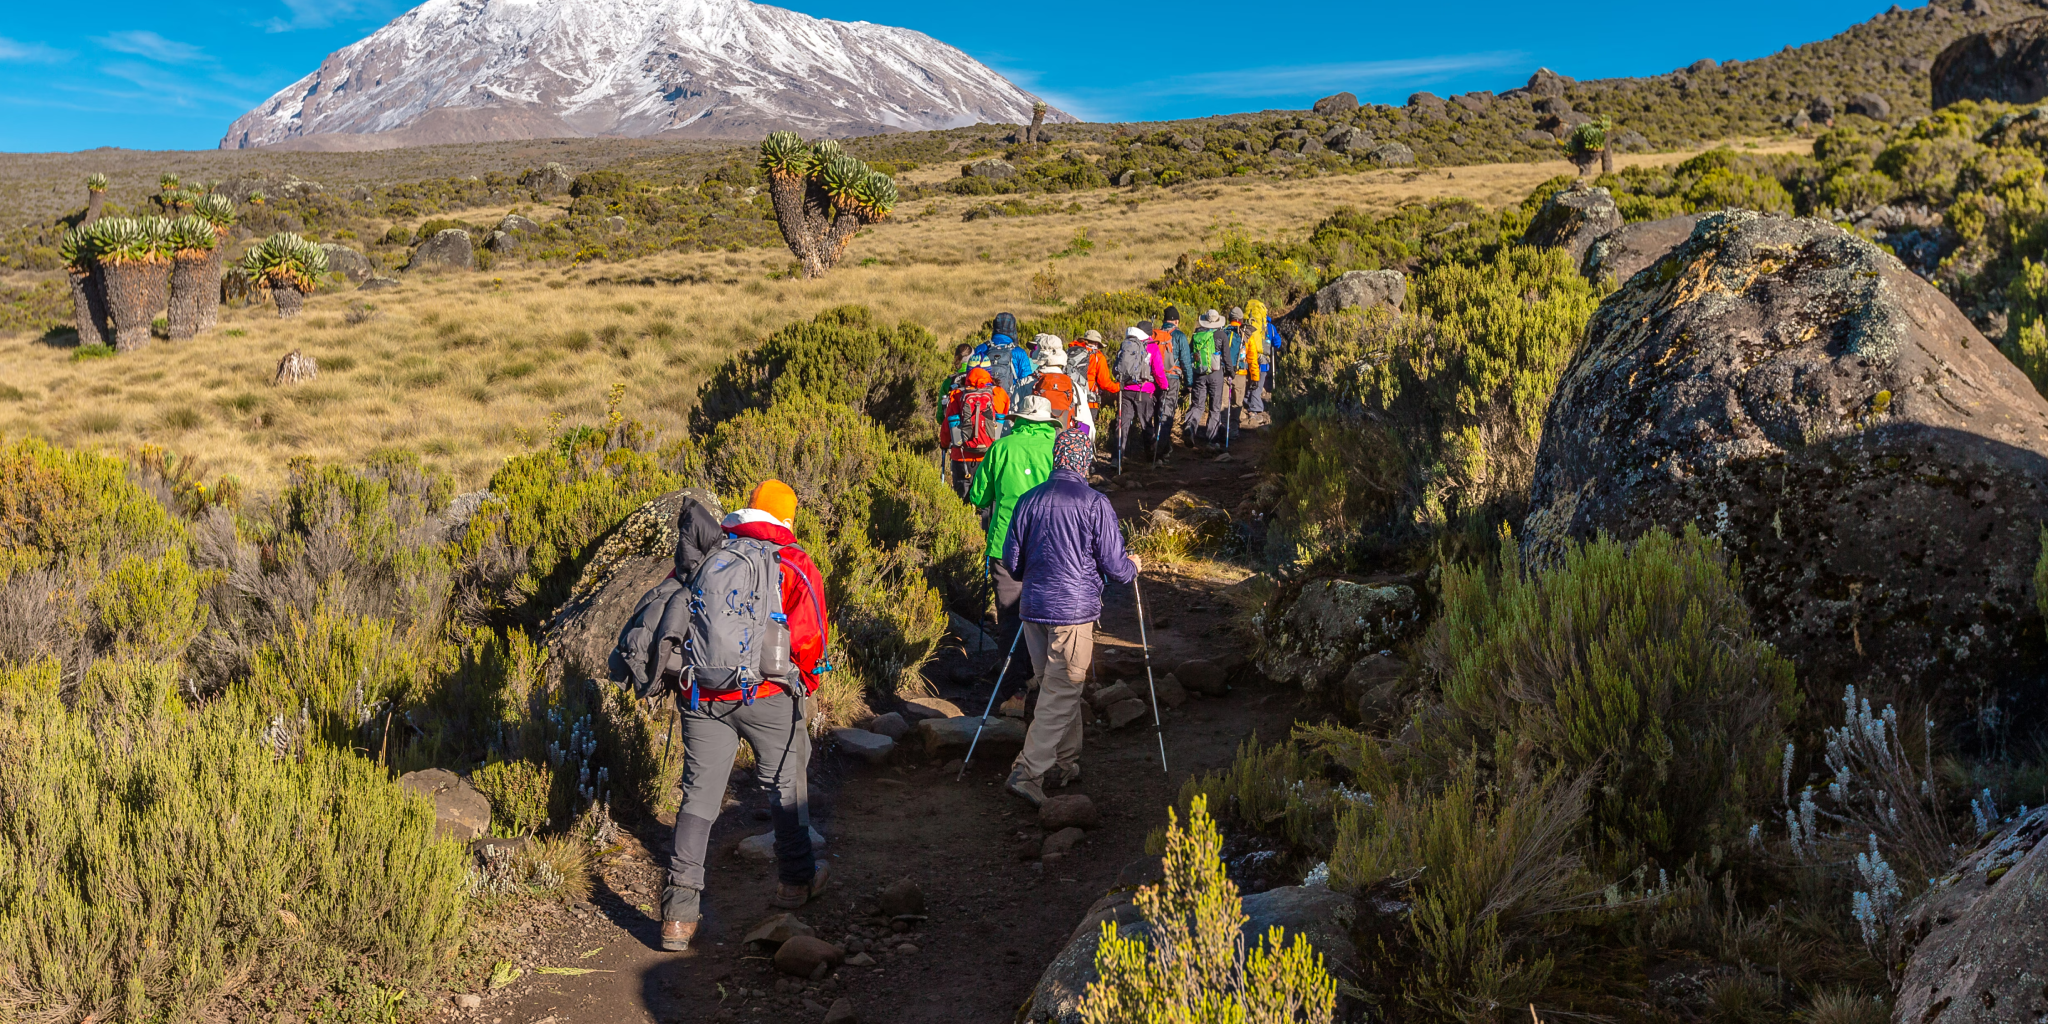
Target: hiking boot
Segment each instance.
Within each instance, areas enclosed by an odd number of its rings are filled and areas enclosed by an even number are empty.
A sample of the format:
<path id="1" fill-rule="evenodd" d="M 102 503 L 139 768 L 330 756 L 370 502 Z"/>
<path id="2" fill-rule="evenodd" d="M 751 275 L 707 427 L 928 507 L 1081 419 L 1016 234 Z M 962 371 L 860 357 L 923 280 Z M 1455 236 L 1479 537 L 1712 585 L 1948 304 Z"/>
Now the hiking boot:
<path id="1" fill-rule="evenodd" d="M 1052 788 L 1062 788 L 1080 783 L 1082 772 L 1080 764 L 1076 763 L 1070 766 L 1055 765 L 1046 775 L 1045 785 Z"/>
<path id="2" fill-rule="evenodd" d="M 688 951 L 699 925 L 698 921 L 663 921 L 661 927 L 661 948 L 667 951 L 680 952 Z"/>
<path id="3" fill-rule="evenodd" d="M 1041 807 L 1047 798 L 1045 793 L 1038 781 L 1023 776 L 1021 768 L 1015 768 L 1012 772 L 1005 784 L 1006 791 L 1027 801 L 1035 808 Z"/>
<path id="4" fill-rule="evenodd" d="M 822 860 L 814 861 L 814 874 L 809 884 L 779 884 L 775 894 L 771 899 L 771 905 L 783 909 L 798 909 L 820 894 L 828 884 L 829 862 Z"/>

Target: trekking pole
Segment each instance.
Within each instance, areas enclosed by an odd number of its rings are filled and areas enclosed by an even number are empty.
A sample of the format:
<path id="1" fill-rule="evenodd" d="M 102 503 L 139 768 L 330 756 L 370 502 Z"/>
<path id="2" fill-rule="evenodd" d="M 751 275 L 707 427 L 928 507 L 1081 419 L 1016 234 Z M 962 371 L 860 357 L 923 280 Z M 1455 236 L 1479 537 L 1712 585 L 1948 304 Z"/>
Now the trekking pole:
<path id="1" fill-rule="evenodd" d="M 1141 634 L 1141 645 L 1143 649 L 1155 726 L 1162 763 L 1162 772 L 1168 772 L 1166 754 L 1163 739 L 1163 730 L 1158 705 L 1152 665 L 1149 654 L 1149 639 L 1146 631 L 1141 592 L 1138 579 L 1134 576 L 1133 581 L 1134 595 Z"/>
<path id="2" fill-rule="evenodd" d="M 956 778 L 956 782 L 962 780 L 978 743 L 979 737 L 982 733 L 1007 673 L 1007 669 L 1025 625 L 1020 621 L 1015 635 L 1002 663 L 1002 667 L 992 691 L 983 715 L 977 722 L 977 729 L 970 743 L 970 748 L 963 760 L 962 768 Z"/>

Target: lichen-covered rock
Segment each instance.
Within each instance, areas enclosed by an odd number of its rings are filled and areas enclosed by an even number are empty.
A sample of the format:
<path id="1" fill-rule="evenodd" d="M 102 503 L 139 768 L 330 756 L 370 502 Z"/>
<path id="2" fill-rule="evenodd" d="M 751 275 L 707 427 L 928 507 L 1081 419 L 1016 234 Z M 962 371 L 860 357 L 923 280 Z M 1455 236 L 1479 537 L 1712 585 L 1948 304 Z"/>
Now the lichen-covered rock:
<path id="1" fill-rule="evenodd" d="M 492 810 L 489 800 L 474 788 L 467 779 L 448 770 L 436 768 L 406 773 L 396 781 L 399 786 L 432 799 L 435 804 L 437 834 L 465 842 L 488 833 L 491 822 Z"/>
<path id="2" fill-rule="evenodd" d="M 1329 150 L 1348 155 L 1365 153 L 1374 146 L 1376 139 L 1373 133 L 1360 128 L 1348 126 L 1340 126 L 1327 133 L 1321 141 Z"/>
<path id="3" fill-rule="evenodd" d="M 376 268 L 365 255 L 344 245 L 332 243 L 324 243 L 319 246 L 326 254 L 330 273 L 339 274 L 351 283 L 359 286 L 373 276 Z"/>
<path id="4" fill-rule="evenodd" d="M 1547 199 L 1523 234 L 1522 243 L 1526 245 L 1568 249 L 1575 265 L 1582 265 L 1586 254 L 1596 240 L 1622 228 L 1625 220 L 1608 189 L 1575 183 Z"/>
<path id="5" fill-rule="evenodd" d="M 988 157 L 973 163 L 966 168 L 963 175 L 986 178 L 992 180 L 1005 180 L 1015 176 L 1018 172 L 1015 165 L 996 157 Z"/>
<path id="6" fill-rule="evenodd" d="M 1581 271 L 1588 280 L 1598 284 L 1604 279 L 1615 286 L 1625 283 L 1637 273 L 1653 265 L 1673 249 L 1687 241 L 1703 214 L 1683 214 L 1660 220 L 1628 224 L 1597 239 L 1587 250 L 1581 264 Z"/>
<path id="7" fill-rule="evenodd" d="M 678 535 L 678 516 L 692 495 L 717 507 L 716 497 L 700 490 L 685 489 L 665 494 L 632 513 L 600 541 L 571 592 L 546 629 L 545 641 L 552 658 L 562 665 L 568 679 L 626 679 L 623 666 L 612 665 L 612 656 L 619 634 L 641 597 L 674 570 Z"/>
<path id="8" fill-rule="evenodd" d="M 519 184 L 534 191 L 538 196 L 550 196 L 567 191 L 573 183 L 574 178 L 564 166 L 557 162 L 550 162 L 541 168 L 528 170 L 519 178 Z"/>
<path id="9" fill-rule="evenodd" d="M 1415 162 L 1415 154 L 1409 146 L 1401 143 L 1386 143 L 1372 148 L 1366 155 L 1366 159 L 1371 163 L 1381 167 L 1393 167 L 1412 166 Z"/>
<path id="10" fill-rule="evenodd" d="M 1404 274 L 1398 270 L 1348 271 L 1335 281 L 1317 291 L 1314 296 L 1314 311 L 1319 314 L 1329 314 L 1344 309 L 1383 306 L 1398 310 L 1404 304 L 1407 288 Z"/>
<path id="11" fill-rule="evenodd" d="M 2048 808 L 2038 808 L 2012 822 L 1981 848 L 1959 859 L 1952 871 L 1908 908 L 1902 919 L 1902 954 L 1910 953 L 1892 1017 L 1899 1024 L 2001 1024 L 2048 1019 L 2048 841 Z"/>
<path id="12" fill-rule="evenodd" d="M 1966 36 L 1953 42 L 1936 57 L 1931 72 L 1932 105 L 1938 109 L 1966 99 L 2026 105 L 2048 97 L 2048 17 L 2019 20 L 1993 30 Z"/>
<path id="13" fill-rule="evenodd" d="M 1277 682 L 1294 683 L 1311 692 L 1342 678 L 1356 660 L 1387 648 L 1410 634 L 1421 624 L 1421 608 L 1414 588 L 1403 578 L 1383 578 L 1361 582 L 1339 579 L 1316 580 L 1303 585 L 1291 601 L 1278 608 L 1264 624 L 1265 636 L 1256 666 L 1264 676 Z"/>
<path id="14" fill-rule="evenodd" d="M 1797 661 L 1808 694 L 1833 693 L 1876 672 L 1909 685 L 1970 690 L 2019 674 L 2021 621 L 2035 617 L 2031 580 L 2048 498 L 2048 403 L 1945 297 L 1880 248 L 1824 222 L 1733 212 L 1706 216 L 1688 241 L 1610 296 L 1592 318 L 1585 343 L 1560 378 L 1546 417 L 1523 544 L 1534 562 L 1554 557 L 1563 541 L 1694 525 L 1723 541 L 1740 564 L 1745 592 L 1762 636 Z"/>
<path id="15" fill-rule="evenodd" d="M 415 249 L 405 269 L 409 271 L 430 270 L 469 270 L 474 268 L 475 255 L 469 233 L 463 229 L 449 228 L 438 231 Z"/>
<path id="16" fill-rule="evenodd" d="M 1358 109 L 1360 104 L 1356 96 L 1348 92 L 1341 92 L 1315 101 L 1311 108 L 1313 113 L 1326 116 L 1349 113 Z"/>

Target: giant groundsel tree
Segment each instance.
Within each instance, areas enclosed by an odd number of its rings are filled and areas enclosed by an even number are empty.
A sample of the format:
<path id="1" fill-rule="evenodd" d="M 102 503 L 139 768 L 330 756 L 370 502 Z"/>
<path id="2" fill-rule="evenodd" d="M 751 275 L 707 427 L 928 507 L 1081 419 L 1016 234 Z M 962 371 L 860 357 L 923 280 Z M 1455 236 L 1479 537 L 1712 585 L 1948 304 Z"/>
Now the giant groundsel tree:
<path id="1" fill-rule="evenodd" d="M 785 242 L 801 263 L 805 278 L 820 278 L 839 261 L 852 237 L 863 227 L 886 217 L 899 198 L 893 179 L 844 152 L 837 143 L 825 140 L 807 144 L 793 132 L 782 131 L 770 134 L 761 146 L 761 168 L 768 174 L 771 198 Z"/>

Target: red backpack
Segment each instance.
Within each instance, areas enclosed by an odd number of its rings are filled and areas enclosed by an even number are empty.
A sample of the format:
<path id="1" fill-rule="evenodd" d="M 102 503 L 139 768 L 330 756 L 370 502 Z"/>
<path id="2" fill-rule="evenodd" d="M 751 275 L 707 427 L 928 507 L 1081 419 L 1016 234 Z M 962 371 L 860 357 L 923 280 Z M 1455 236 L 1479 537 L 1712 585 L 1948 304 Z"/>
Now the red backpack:
<path id="1" fill-rule="evenodd" d="M 954 429 L 953 446 L 971 459 L 983 458 L 996 439 L 996 432 L 991 429 L 991 424 L 999 422 L 999 414 L 995 408 L 993 388 L 964 389 L 958 393 L 959 425 Z"/>
<path id="2" fill-rule="evenodd" d="M 1071 377 L 1062 369 L 1049 368 L 1040 377 L 1037 387 L 1038 394 L 1046 398 L 1060 418 L 1063 425 L 1071 425 L 1071 417 L 1076 398 L 1074 386 Z"/>

